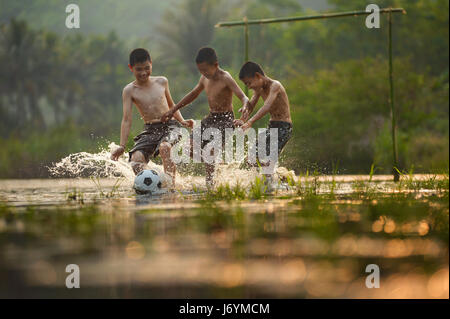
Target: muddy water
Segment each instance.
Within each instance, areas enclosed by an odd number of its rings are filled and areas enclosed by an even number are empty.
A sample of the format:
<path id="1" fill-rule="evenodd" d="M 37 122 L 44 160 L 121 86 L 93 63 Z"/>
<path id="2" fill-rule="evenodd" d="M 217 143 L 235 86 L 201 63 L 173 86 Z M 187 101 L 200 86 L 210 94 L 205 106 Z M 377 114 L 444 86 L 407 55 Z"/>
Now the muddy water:
<path id="1" fill-rule="evenodd" d="M 192 191 L 192 184 L 202 185 L 203 177 L 180 179 L 182 186 L 177 191 L 154 196 L 136 196 L 132 190 L 130 180 L 125 177 L 93 179 L 0 180 L 0 297 L 21 297 L 192 298 L 246 298 L 250 297 L 301 298 L 448 298 L 448 240 L 449 214 L 448 191 L 425 189 L 410 191 L 397 189 L 388 176 L 375 176 L 370 184 L 375 191 L 371 196 L 361 195 L 355 187 L 355 180 L 368 180 L 369 176 L 339 176 L 332 197 L 329 191 L 332 177 L 321 177 L 321 184 L 316 196 L 299 196 L 293 191 L 280 192 L 260 200 L 202 201 L 202 195 Z M 66 289 L 67 264 L 77 264 L 80 270 L 80 289 Z M 366 267 L 375 263 L 380 269 L 380 288 L 366 288 Z"/>

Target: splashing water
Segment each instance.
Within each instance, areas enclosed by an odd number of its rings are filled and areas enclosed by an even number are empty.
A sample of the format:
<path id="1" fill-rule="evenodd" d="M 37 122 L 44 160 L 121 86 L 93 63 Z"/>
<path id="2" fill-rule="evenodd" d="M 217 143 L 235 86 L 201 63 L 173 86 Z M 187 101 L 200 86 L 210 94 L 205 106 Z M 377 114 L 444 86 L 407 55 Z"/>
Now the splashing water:
<path id="1" fill-rule="evenodd" d="M 104 149 L 97 153 L 82 152 L 71 154 L 52 165 L 54 166 L 48 168 L 51 175 L 55 177 L 93 177 L 112 178 L 123 177 L 130 182 L 134 181 L 135 175 L 129 163 L 129 156 L 127 152 L 117 160 L 119 161 L 115 161 L 110 158 L 112 149 L 113 150 L 119 147 L 113 142 L 108 145 L 108 149 Z M 150 161 L 148 164 L 149 168 L 157 171 L 160 175 L 165 175 L 162 166 L 154 163 Z"/>
<path id="2" fill-rule="evenodd" d="M 250 187 L 257 177 L 261 177 L 261 173 L 260 173 L 258 168 L 240 169 L 239 166 L 243 163 L 237 162 L 233 162 L 228 164 L 222 165 L 218 165 L 215 172 L 215 177 L 219 184 L 227 184 L 231 186 L 235 186 L 238 184 L 246 188 Z M 293 170 L 289 171 L 286 167 L 278 167 L 278 163 L 275 167 L 274 182 L 285 180 L 289 178 L 297 182 L 297 178 Z"/>
<path id="3" fill-rule="evenodd" d="M 127 152 L 116 161 L 111 160 L 111 151 L 119 146 L 113 142 L 109 144 L 107 149 L 103 149 L 98 153 L 94 153 L 82 152 L 71 154 L 49 167 L 48 168 L 51 175 L 55 177 L 92 177 L 111 178 L 124 177 L 131 187 L 134 181 L 135 175 L 129 163 L 129 156 Z M 228 184 L 232 186 L 239 184 L 245 188 L 250 187 L 250 185 L 260 174 L 256 168 L 248 169 L 240 169 L 241 162 L 233 162 L 228 164 L 223 164 L 217 165 L 215 176 L 218 185 L 223 184 Z M 206 189 L 204 177 L 198 176 L 194 176 L 189 170 L 183 173 L 177 172 L 175 189 L 183 191 L 191 191 L 195 189 Z M 164 186 L 166 186 L 170 179 L 169 175 L 165 174 L 163 166 L 155 163 L 150 160 L 147 165 L 149 169 L 156 170 L 160 176 Z M 294 171 L 289 171 L 283 167 L 276 167 L 276 178 L 282 178 L 288 176 L 295 178 Z"/>

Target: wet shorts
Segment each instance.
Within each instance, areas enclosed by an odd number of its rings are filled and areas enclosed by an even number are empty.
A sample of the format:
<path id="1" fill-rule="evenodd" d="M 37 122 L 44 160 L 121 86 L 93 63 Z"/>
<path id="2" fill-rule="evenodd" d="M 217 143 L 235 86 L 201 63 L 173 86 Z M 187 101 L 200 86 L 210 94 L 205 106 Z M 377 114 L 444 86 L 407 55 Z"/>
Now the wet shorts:
<path id="1" fill-rule="evenodd" d="M 173 132 L 174 129 L 182 127 L 180 123 L 174 120 L 171 120 L 165 123 L 155 123 L 145 124 L 144 130 L 133 139 L 135 143 L 133 148 L 129 152 L 129 160 L 131 160 L 132 154 L 136 151 L 141 151 L 144 156 L 146 161 L 148 162 L 151 156 L 156 157 L 159 153 L 159 147 L 161 143 L 166 142 L 173 146 L 175 144 L 181 139 L 180 135 Z"/>
<path id="2" fill-rule="evenodd" d="M 266 142 L 266 154 L 269 154 L 270 150 L 270 129 L 273 128 L 277 128 L 278 130 L 278 155 L 280 155 L 283 149 L 291 137 L 292 135 L 293 128 L 292 123 L 283 121 L 270 121 L 266 131 L 260 134 L 264 136 L 265 136 Z"/>
<path id="3" fill-rule="evenodd" d="M 206 116 L 201 122 L 201 131 L 202 137 L 204 132 L 208 128 L 217 128 L 220 132 L 222 136 L 222 147 L 224 147 L 225 141 L 225 128 L 235 128 L 233 123 L 234 119 L 234 112 L 212 112 Z M 212 140 L 210 136 L 210 140 L 202 140 L 201 146 L 203 150 L 204 146 Z M 192 139 L 192 134 L 191 137 Z"/>

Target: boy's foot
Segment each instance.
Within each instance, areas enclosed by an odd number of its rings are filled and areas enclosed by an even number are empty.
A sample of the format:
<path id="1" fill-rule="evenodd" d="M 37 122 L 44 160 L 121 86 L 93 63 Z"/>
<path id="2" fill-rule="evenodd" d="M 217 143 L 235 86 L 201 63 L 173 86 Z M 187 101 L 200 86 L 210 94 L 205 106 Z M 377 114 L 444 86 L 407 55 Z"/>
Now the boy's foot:
<path id="1" fill-rule="evenodd" d="M 269 193 L 273 192 L 274 191 L 273 182 L 273 176 L 271 175 L 264 175 L 264 185 L 266 188 L 266 192 Z"/>
<path id="2" fill-rule="evenodd" d="M 206 179 L 206 182 L 205 182 L 207 190 L 213 190 L 215 185 L 214 180 Z"/>
<path id="3" fill-rule="evenodd" d="M 175 176 L 171 173 L 164 171 L 164 176 L 161 181 L 162 181 L 162 184 L 165 189 L 175 189 L 176 185 L 175 180 Z"/>
<path id="4" fill-rule="evenodd" d="M 289 190 L 289 186 L 288 184 L 284 182 L 278 183 L 274 177 L 272 176 L 267 176 L 266 174 L 266 177 L 264 181 L 264 185 L 267 187 L 266 190 L 267 193 L 272 193 L 276 191 L 285 191 Z"/>
<path id="5" fill-rule="evenodd" d="M 289 185 L 287 183 L 283 182 L 279 183 L 273 183 L 271 187 L 272 187 L 272 191 L 288 191 L 289 189 Z"/>

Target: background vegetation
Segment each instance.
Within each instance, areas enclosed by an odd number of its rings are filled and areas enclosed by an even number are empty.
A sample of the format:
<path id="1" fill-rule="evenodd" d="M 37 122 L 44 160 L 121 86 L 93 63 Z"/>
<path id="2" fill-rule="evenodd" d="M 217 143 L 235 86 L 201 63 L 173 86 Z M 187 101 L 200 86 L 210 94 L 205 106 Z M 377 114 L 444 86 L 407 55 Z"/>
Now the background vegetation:
<path id="1" fill-rule="evenodd" d="M 0 178 L 44 177 L 48 175 L 45 166 L 73 152 L 86 151 L 96 152 L 111 141 L 118 142 L 122 109 L 121 98 L 122 87 L 134 79 L 127 68 L 128 52 L 139 46 L 149 49 L 153 59 L 153 74 L 167 76 L 176 102 L 195 85 L 199 77 L 193 61 L 199 46 L 210 45 L 217 49 L 221 66 L 236 78 L 243 61 L 243 30 L 239 28 L 213 28 L 218 21 L 300 15 L 329 11 L 363 10 L 369 2 L 361 0 L 331 0 L 325 1 L 269 0 L 190 0 L 76 1 L 81 11 L 81 28 L 69 30 L 63 25 L 66 18 L 65 7 L 70 2 L 53 0 L 17 1 L 0 0 L 0 144 Z M 372 163 L 379 167 L 377 173 L 389 173 L 391 169 L 390 113 L 388 102 L 387 19 L 382 16 L 380 29 L 366 29 L 363 17 L 255 26 L 250 27 L 250 59 L 261 64 L 268 75 L 283 82 L 289 95 L 294 125 L 294 136 L 282 156 L 283 165 L 300 173 L 312 168 L 328 173 L 337 162 L 341 173 L 367 173 Z M 414 166 L 416 173 L 448 169 L 449 153 L 449 44 L 449 2 L 445 0 L 378 0 L 379 7 L 404 7 L 408 15 L 394 15 L 394 62 L 400 166 L 404 169 Z M 184 117 L 199 119 L 208 112 L 207 100 L 203 96 L 191 106 L 183 109 Z M 135 111 L 132 135 L 142 130 L 142 122 Z M 265 126 L 267 119 L 261 119 L 257 126 Z M 234 100 L 235 111 L 240 107 L 239 100 Z"/>

